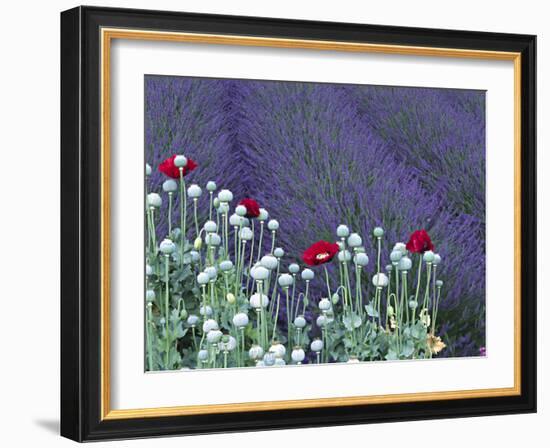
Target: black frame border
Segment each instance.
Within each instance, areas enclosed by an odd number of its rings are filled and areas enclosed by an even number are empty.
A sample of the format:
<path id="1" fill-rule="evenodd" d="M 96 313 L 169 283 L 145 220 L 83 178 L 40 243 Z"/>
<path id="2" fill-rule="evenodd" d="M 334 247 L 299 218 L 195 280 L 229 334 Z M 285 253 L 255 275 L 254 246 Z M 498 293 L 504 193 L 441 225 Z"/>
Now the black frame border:
<path id="1" fill-rule="evenodd" d="M 61 323 L 61 435 L 76 441 L 83 441 L 306 427 L 536 412 L 536 302 L 537 298 L 536 217 L 536 36 L 526 35 L 309 21 L 81 6 L 61 13 Z M 101 226 L 100 141 L 101 68 L 100 27 L 240 35 L 281 38 L 323 40 L 513 52 L 521 52 L 521 323 L 521 396 L 444 400 L 408 403 L 376 404 L 276 411 L 261 411 L 187 416 L 110 420 L 101 420 L 101 345 L 101 271 L 100 234 Z"/>

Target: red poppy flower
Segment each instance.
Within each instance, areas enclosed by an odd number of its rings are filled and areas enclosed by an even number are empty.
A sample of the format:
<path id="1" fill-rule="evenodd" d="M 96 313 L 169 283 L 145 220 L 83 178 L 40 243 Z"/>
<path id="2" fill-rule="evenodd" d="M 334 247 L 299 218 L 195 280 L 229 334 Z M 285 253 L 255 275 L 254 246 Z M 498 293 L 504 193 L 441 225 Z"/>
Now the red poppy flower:
<path id="1" fill-rule="evenodd" d="M 160 172 L 174 179 L 179 179 L 180 175 L 179 167 L 174 164 L 174 160 L 177 155 L 173 155 L 165 160 L 160 164 L 158 168 Z M 183 167 L 182 174 L 184 176 L 198 167 L 197 163 L 193 160 L 191 158 L 187 158 L 187 163 L 185 167 Z"/>
<path id="2" fill-rule="evenodd" d="M 257 218 L 260 214 L 260 208 L 258 203 L 253 199 L 247 198 L 245 198 L 240 201 L 238 205 L 242 205 L 246 208 L 247 212 L 245 216 L 248 218 Z"/>
<path id="3" fill-rule="evenodd" d="M 422 229 L 413 232 L 407 244 L 406 245 L 406 249 L 414 253 L 423 253 L 429 250 L 433 251 L 435 248 L 426 230 Z"/>
<path id="4" fill-rule="evenodd" d="M 331 261 L 333 257 L 337 254 L 339 250 L 339 246 L 335 243 L 331 243 L 326 241 L 321 240 L 313 244 L 307 249 L 304 252 L 302 256 L 303 262 L 310 266 L 319 265 Z"/>

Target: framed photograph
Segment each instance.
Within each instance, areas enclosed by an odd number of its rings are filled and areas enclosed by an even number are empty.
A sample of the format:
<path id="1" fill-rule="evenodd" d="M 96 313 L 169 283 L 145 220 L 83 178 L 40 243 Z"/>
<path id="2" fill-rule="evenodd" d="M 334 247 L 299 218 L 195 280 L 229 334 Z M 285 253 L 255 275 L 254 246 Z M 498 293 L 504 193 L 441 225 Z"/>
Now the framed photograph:
<path id="1" fill-rule="evenodd" d="M 80 7 L 61 13 L 61 165 L 62 315 L 61 434 L 76 441 L 536 412 L 536 269 L 535 36 L 88 7 Z"/>

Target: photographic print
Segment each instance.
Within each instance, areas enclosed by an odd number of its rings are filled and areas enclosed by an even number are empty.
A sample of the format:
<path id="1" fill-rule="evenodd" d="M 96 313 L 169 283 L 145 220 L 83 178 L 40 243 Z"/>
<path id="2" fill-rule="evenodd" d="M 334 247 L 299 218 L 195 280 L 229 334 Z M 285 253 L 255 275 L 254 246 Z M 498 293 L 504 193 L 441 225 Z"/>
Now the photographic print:
<path id="1" fill-rule="evenodd" d="M 145 77 L 145 330 L 145 367 L 146 371 L 254 367 L 485 356 L 485 91 L 431 88 L 161 76 L 149 75 Z"/>

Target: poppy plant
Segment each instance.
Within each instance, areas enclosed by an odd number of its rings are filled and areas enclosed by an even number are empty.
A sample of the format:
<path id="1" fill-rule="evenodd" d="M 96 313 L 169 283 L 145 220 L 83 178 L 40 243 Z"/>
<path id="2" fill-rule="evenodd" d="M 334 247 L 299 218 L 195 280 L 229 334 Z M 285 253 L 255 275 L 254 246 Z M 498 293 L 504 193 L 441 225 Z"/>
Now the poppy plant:
<path id="1" fill-rule="evenodd" d="M 174 161 L 177 155 L 173 155 L 162 162 L 159 166 L 159 171 L 169 177 L 175 179 L 179 179 L 180 175 L 180 169 L 175 165 Z M 183 167 L 182 172 L 183 176 L 196 169 L 198 165 L 195 161 L 190 158 L 187 158 L 187 164 Z"/>
<path id="2" fill-rule="evenodd" d="M 332 259 L 338 252 L 339 248 L 337 244 L 321 240 L 313 244 L 303 252 L 302 258 L 305 263 L 310 266 L 314 266 L 326 263 L 332 260 Z"/>
<path id="3" fill-rule="evenodd" d="M 412 233 L 406 246 L 407 250 L 413 253 L 423 253 L 427 251 L 432 251 L 436 249 L 432 242 L 426 230 L 422 229 L 423 230 L 417 230 Z"/>
<path id="4" fill-rule="evenodd" d="M 246 210 L 246 215 L 244 215 L 248 218 L 255 218 L 259 217 L 260 213 L 260 209 L 259 205 L 254 199 L 248 198 L 243 198 L 239 203 L 239 205 L 245 206 Z"/>

